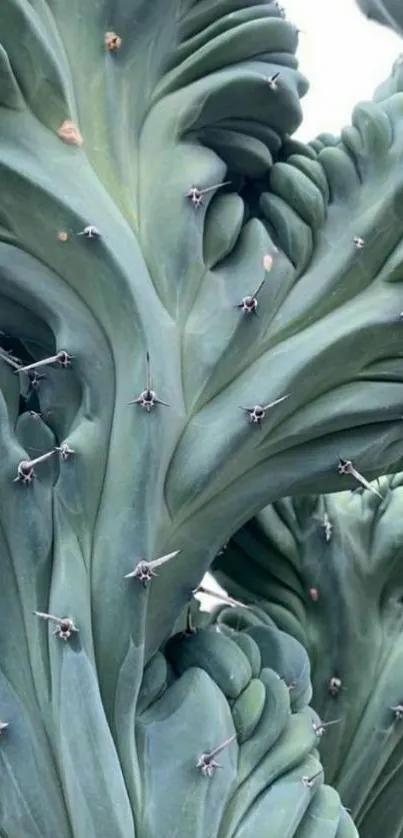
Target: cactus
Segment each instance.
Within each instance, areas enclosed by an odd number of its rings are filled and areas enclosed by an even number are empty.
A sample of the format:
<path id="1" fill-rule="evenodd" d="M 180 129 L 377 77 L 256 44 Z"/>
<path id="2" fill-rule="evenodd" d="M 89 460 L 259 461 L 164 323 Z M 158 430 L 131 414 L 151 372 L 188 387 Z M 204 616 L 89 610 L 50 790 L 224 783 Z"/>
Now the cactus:
<path id="1" fill-rule="evenodd" d="M 220 545 L 267 503 L 290 493 L 336 490 L 360 473 L 368 480 L 403 466 L 400 360 L 403 296 L 400 284 L 403 127 L 400 92 L 358 107 L 340 140 L 324 135 L 308 146 L 290 139 L 301 120 L 300 99 L 308 88 L 296 62 L 297 30 L 274 1 L 262 0 L 87 0 L 3 0 L 0 54 L 0 548 L 2 629 L 0 633 L 0 834 L 6 838 L 132 836 L 141 831 L 140 766 L 133 734 L 145 668 L 167 641 Z M 355 472 L 340 473 L 340 456 Z"/>
<path id="2" fill-rule="evenodd" d="M 401 35 L 403 34 L 403 10 L 400 0 L 356 0 L 359 7 L 368 18 L 391 28 Z"/>
<path id="3" fill-rule="evenodd" d="M 403 753 L 403 618 L 402 601 L 403 579 L 402 555 L 403 547 L 403 475 L 381 479 L 375 488 L 380 495 L 367 490 L 301 499 L 287 499 L 270 506 L 238 533 L 225 552 L 216 559 L 218 578 L 232 594 L 245 602 L 258 601 L 259 622 L 272 621 L 304 645 L 309 654 L 312 668 L 313 706 L 322 720 L 338 720 L 323 736 L 320 749 L 327 781 L 336 787 L 359 829 L 361 838 L 376 838 L 382 829 L 396 838 L 402 833 L 402 815 L 399 794 L 402 778 L 401 762 Z"/>
<path id="4" fill-rule="evenodd" d="M 271 835 L 315 838 L 326 835 L 354 838 L 358 834 L 334 790 L 323 784 L 323 771 L 317 756 L 319 718 L 307 704 L 311 694 L 309 660 L 301 645 L 272 626 L 252 626 L 235 609 L 233 624 L 224 626 L 219 633 L 211 626 L 188 636 L 177 635 L 168 642 L 165 658 L 159 653 L 147 667 L 139 698 L 136 738 L 146 801 L 158 800 L 158 806 L 146 804 L 142 827 L 146 835 L 171 834 L 178 829 L 178 812 L 180 816 L 180 835 L 201 836 L 223 834 L 230 836 Z M 288 683 L 298 679 L 298 685 L 292 690 Z"/>

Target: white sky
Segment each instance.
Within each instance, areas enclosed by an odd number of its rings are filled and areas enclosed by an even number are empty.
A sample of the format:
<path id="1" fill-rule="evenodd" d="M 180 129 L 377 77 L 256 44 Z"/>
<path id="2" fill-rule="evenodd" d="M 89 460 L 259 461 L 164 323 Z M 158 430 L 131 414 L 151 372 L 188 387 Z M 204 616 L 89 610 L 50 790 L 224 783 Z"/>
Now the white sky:
<path id="1" fill-rule="evenodd" d="M 393 62 L 403 50 L 403 41 L 391 31 L 367 20 L 357 7 L 354 0 L 282 0 L 281 4 L 286 11 L 288 19 L 292 20 L 301 30 L 298 54 L 300 69 L 310 82 L 310 90 L 302 102 L 304 122 L 297 134 L 302 140 L 311 140 L 319 133 L 325 131 L 338 134 L 341 127 L 349 123 L 352 110 L 357 102 L 371 98 L 374 90 L 380 82 L 389 76 Z"/>
<path id="2" fill-rule="evenodd" d="M 403 50 L 403 41 L 391 31 L 365 19 L 353 0 L 285 0 L 280 4 L 286 9 L 287 15 L 301 30 L 298 55 L 301 71 L 310 81 L 310 90 L 302 101 L 304 121 L 296 135 L 307 142 L 323 131 L 339 134 L 341 128 L 350 122 L 352 111 L 357 102 L 371 98 L 375 89 L 390 73 L 393 62 Z M 203 609 L 208 609 L 218 601 L 207 596 L 200 595 Z M 219 591 L 219 587 L 208 574 L 203 582 L 207 588 Z"/>

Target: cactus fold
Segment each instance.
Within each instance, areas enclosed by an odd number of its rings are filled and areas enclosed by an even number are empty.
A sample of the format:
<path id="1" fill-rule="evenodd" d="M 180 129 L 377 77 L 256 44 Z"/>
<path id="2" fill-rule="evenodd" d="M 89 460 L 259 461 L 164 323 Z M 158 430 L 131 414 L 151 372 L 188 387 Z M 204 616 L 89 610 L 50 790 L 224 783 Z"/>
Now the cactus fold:
<path id="1" fill-rule="evenodd" d="M 282 500 L 267 508 L 237 534 L 226 550 L 216 561 L 218 578 L 233 595 L 248 603 L 257 602 L 260 623 L 273 622 L 304 645 L 309 654 L 312 670 L 313 706 L 323 721 L 339 720 L 324 731 L 320 749 L 327 781 L 338 789 L 345 805 L 351 812 L 363 838 L 374 838 L 386 827 L 388 835 L 399 838 L 402 830 L 402 815 L 399 792 L 402 781 L 403 729 L 403 645 L 402 570 L 403 530 L 402 521 L 403 475 L 379 479 L 377 485 L 381 498 L 367 490 L 301 499 Z"/>
<path id="2" fill-rule="evenodd" d="M 317 753 L 316 714 L 306 705 L 310 698 L 309 661 L 301 645 L 274 627 L 243 625 L 242 613 L 237 613 L 238 628 L 226 625 L 220 633 L 213 627 L 202 628 L 194 635 L 185 637 L 178 635 L 171 639 L 166 650 L 168 665 L 164 669 L 159 658 L 152 660 L 145 672 L 145 681 L 149 670 L 159 698 L 155 699 L 148 689 L 136 725 L 139 760 L 143 768 L 145 800 L 159 800 L 159 806 L 146 806 L 143 827 L 146 835 L 177 829 L 179 811 L 181 834 L 195 836 L 264 836 L 268 834 L 296 836 L 357 836 L 355 827 L 334 790 L 324 785 Z M 219 764 L 210 777 L 204 776 L 197 764 L 201 754 L 210 754 L 223 742 L 230 742 L 215 758 Z M 280 663 L 287 668 L 287 677 L 301 679 L 298 690 L 290 690 L 277 670 Z"/>
<path id="3" fill-rule="evenodd" d="M 287 494 L 335 491 L 352 480 L 339 474 L 339 457 L 351 461 L 368 479 L 403 467 L 401 341 L 401 239 L 403 128 L 401 91 L 359 106 L 339 139 L 324 134 L 309 145 L 291 139 L 302 118 L 300 100 L 308 86 L 296 63 L 297 29 L 270 0 L 71 0 L 3 0 L 0 52 L 0 606 L 3 628 L 0 632 L 0 834 L 8 838 L 120 836 L 142 835 L 141 767 L 134 734 L 141 691 L 155 654 L 164 646 L 220 545 L 266 504 Z M 239 664 L 234 725 L 244 718 L 243 736 L 252 730 L 263 694 L 259 679 Z M 306 821 L 288 826 L 288 835 L 312 836 L 322 805 L 331 809 L 329 834 L 351 834 L 332 792 L 320 792 Z M 293 780 L 283 795 L 302 817 L 311 798 Z M 239 836 L 264 829 L 266 810 L 257 808 L 239 827 Z M 195 688 L 216 694 L 204 675 Z M 180 685 L 171 700 L 181 702 Z"/>
<path id="4" fill-rule="evenodd" d="M 391 28 L 401 35 L 403 34 L 403 9 L 400 0 L 356 0 L 359 7 L 369 19 Z"/>

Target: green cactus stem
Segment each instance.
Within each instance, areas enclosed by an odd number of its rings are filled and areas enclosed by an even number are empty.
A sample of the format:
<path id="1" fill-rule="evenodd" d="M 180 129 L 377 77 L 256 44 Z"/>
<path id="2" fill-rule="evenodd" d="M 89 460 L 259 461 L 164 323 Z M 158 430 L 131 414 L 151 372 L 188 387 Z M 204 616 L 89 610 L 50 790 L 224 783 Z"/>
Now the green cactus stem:
<path id="1" fill-rule="evenodd" d="M 221 544 L 268 503 L 287 494 L 339 489 L 338 458 L 351 461 L 367 480 L 403 467 L 401 339 L 402 283 L 403 125 L 401 92 L 358 106 L 339 141 L 325 135 L 306 147 L 290 140 L 302 119 L 300 100 L 308 88 L 296 61 L 298 30 L 270 0 L 2 0 L 0 44 L 0 613 L 0 711 L 10 726 L 0 748 L 0 834 L 6 838 L 135 838 L 144 814 L 135 731 L 138 699 L 145 666 L 168 639 Z M 280 812 L 291 807 L 296 819 L 290 828 L 277 815 L 279 833 L 296 832 L 313 790 L 301 787 L 300 776 L 314 776 L 318 761 L 298 759 L 298 771 L 275 800 Z M 231 732 L 217 724 L 195 754 L 208 753 Z M 259 288 L 259 316 L 247 317 L 236 306 Z M 264 804 L 239 830 L 240 838 L 267 821 Z M 125 578 L 144 561 L 151 585 Z M 153 577 L 153 558 L 181 551 Z M 235 743 L 219 758 L 234 759 Z"/>
<path id="2" fill-rule="evenodd" d="M 326 780 L 336 787 L 358 826 L 361 838 L 376 838 L 383 827 L 390 836 L 399 836 L 403 827 L 399 791 L 403 778 L 401 766 L 403 754 L 403 641 L 402 572 L 403 528 L 403 475 L 379 479 L 377 495 L 367 489 L 333 495 L 280 501 L 269 507 L 240 531 L 215 562 L 217 577 L 231 596 L 248 605 L 243 614 L 255 614 L 254 601 L 261 623 L 273 622 L 304 645 L 309 654 L 312 668 L 313 706 L 326 726 L 320 745 Z M 219 620 L 233 622 L 233 616 L 226 605 Z M 327 539 L 325 526 L 332 527 L 331 538 Z M 314 585 L 318 597 L 310 595 Z"/>

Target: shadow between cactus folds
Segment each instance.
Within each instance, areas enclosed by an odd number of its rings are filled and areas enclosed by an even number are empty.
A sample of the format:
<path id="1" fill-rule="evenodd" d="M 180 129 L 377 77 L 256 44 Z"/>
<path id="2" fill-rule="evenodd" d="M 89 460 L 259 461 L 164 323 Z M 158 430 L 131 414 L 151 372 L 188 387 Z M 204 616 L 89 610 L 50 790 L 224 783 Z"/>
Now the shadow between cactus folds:
<path id="1" fill-rule="evenodd" d="M 339 488 L 338 457 L 351 458 L 368 478 L 402 464 L 401 279 L 403 94 L 358 108 L 339 145 L 316 152 L 311 146 L 279 163 L 280 148 L 302 119 L 299 101 L 307 86 L 296 67 L 297 32 L 273 3 L 232 0 L 129 2 L 87 4 L 84 14 L 81 2 L 5 0 L 0 59 L 0 289 L 2 342 L 0 424 L 2 567 L 7 580 L 2 597 L 5 624 L 14 628 L 1 636 L 1 669 L 16 695 L 29 694 L 33 714 L 44 719 L 50 739 L 70 714 L 53 709 L 66 671 L 59 647 L 33 610 L 71 617 L 79 627 L 77 659 L 96 692 L 99 677 L 103 704 L 128 784 L 135 770 L 132 737 L 136 699 L 144 663 L 163 641 L 220 544 L 269 500 L 286 494 Z M 124 576 L 140 561 L 178 550 L 182 553 L 161 568 L 148 590 Z M 73 453 L 65 462 L 61 451 L 38 465 L 32 485 L 14 482 L 20 460 L 34 459 L 67 444 Z M 45 365 L 42 380 L 14 369 L 62 352 L 71 355 L 71 366 Z M 145 388 L 147 351 L 154 390 L 170 406 L 157 405 L 149 411 L 132 402 Z M 259 428 L 242 408 L 266 405 L 288 396 L 269 410 Z M 256 315 L 237 307 L 246 296 L 255 293 L 263 280 Z M 196 207 L 199 191 L 215 186 Z"/>
<path id="2" fill-rule="evenodd" d="M 362 838 L 376 838 L 385 827 L 389 836 L 400 836 L 402 828 L 402 814 L 399 796 L 402 781 L 403 725 L 402 629 L 403 625 L 403 529 L 402 522 L 403 478 L 401 474 L 381 479 L 374 486 L 383 498 L 368 491 L 279 501 L 267 508 L 237 534 L 226 550 L 215 562 L 218 579 L 232 595 L 245 602 L 258 602 L 256 622 L 275 621 L 276 625 L 302 643 L 308 652 L 312 668 L 313 706 L 323 721 L 332 723 L 324 732 L 320 750 L 327 781 L 336 787 L 353 817 Z"/>

